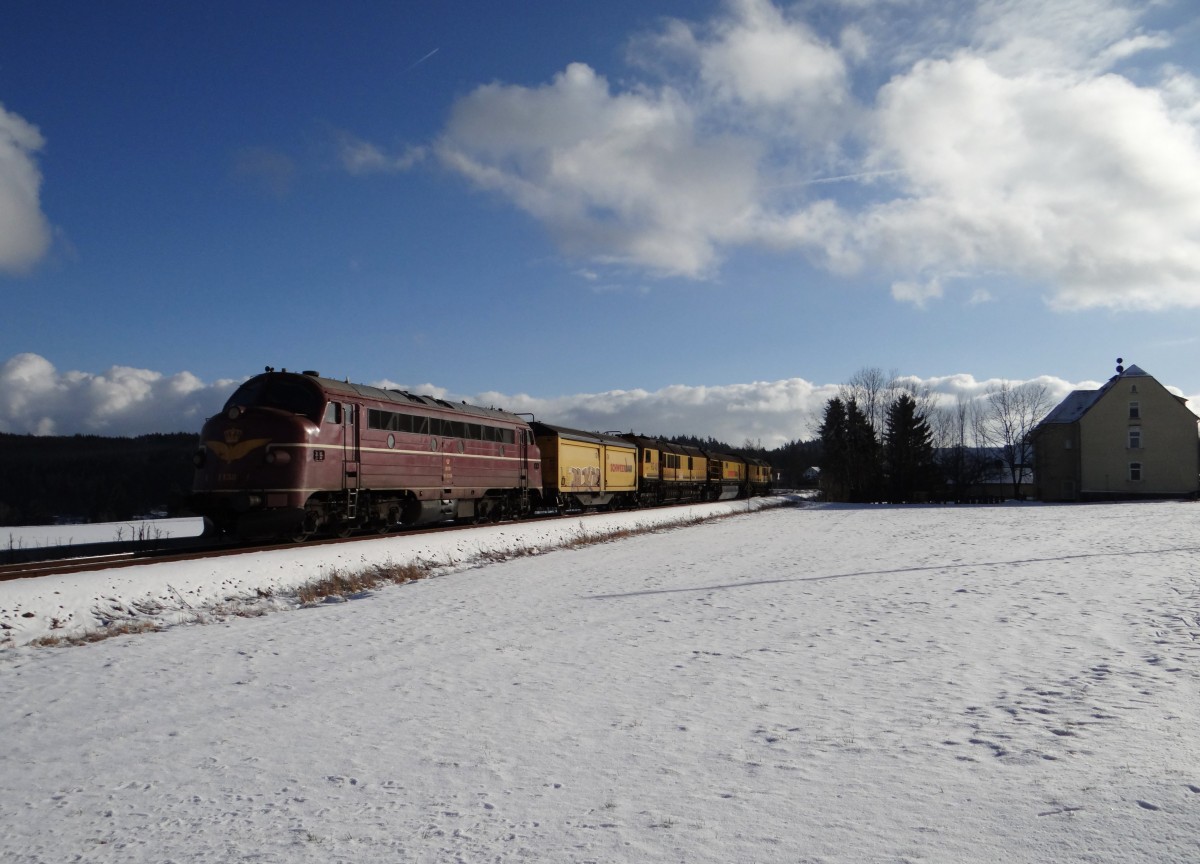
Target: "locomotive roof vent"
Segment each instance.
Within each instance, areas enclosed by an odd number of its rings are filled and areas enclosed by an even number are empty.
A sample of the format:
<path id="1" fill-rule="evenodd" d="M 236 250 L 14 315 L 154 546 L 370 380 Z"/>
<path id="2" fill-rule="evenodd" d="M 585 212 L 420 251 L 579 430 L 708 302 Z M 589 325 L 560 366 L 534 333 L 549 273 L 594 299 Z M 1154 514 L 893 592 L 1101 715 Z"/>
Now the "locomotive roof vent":
<path id="1" fill-rule="evenodd" d="M 320 377 L 319 372 L 312 370 L 305 370 L 301 373 L 306 376 L 316 377 Z"/>

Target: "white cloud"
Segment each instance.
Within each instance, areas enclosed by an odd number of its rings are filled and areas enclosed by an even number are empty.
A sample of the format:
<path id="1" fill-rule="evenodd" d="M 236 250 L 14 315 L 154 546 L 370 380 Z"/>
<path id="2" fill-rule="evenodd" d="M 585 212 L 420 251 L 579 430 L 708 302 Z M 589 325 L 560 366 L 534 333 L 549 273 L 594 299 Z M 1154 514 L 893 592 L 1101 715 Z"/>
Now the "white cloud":
<path id="1" fill-rule="evenodd" d="M 425 147 L 405 146 L 399 153 L 390 154 L 374 144 L 347 133 L 342 133 L 339 137 L 338 147 L 340 163 L 347 172 L 354 175 L 363 175 L 383 173 L 400 173 L 408 170 L 423 160 L 426 155 Z"/>
<path id="2" fill-rule="evenodd" d="M 691 435 L 739 446 L 748 440 L 770 448 L 814 435 L 828 399 L 840 394 L 841 383 L 819 384 L 798 378 L 718 386 L 674 385 L 651 391 L 642 389 L 572 394 L 550 397 L 494 392 L 458 394 L 432 384 L 406 385 L 384 379 L 372 383 L 375 387 L 400 390 L 516 412 L 530 412 L 544 422 L 592 431 L 632 431 L 650 435 Z M 45 357 L 30 353 L 16 355 L 0 366 L 0 432 L 43 435 L 58 434 L 134 435 L 158 432 L 199 431 L 205 419 L 219 411 L 239 382 L 226 380 L 206 384 L 188 371 L 169 375 L 149 370 L 116 366 L 103 373 L 59 372 Z M 926 378 L 902 377 L 901 382 L 933 394 L 934 399 L 950 406 L 956 398 L 979 399 L 1003 378 L 977 379 L 968 373 Z M 1044 385 L 1055 403 L 1074 389 L 1095 389 L 1101 382 L 1072 383 L 1053 376 L 1040 376 L 1032 381 Z"/>
<path id="3" fill-rule="evenodd" d="M 34 157 L 44 145 L 44 140 L 38 129 L 16 114 L 7 111 L 0 104 L 0 272 L 23 273 L 43 256 L 50 244 L 51 232 L 47 221 L 41 210 L 39 195 L 42 178 Z"/>
<path id="4" fill-rule="evenodd" d="M 1032 69 L 1077 70 L 1092 74 L 1101 74 L 1117 63 L 1143 51 L 1163 48 L 1170 44 L 1169 36 L 1160 33 L 1148 34 L 1138 29 L 1138 22 L 1147 4 L 1106 0 L 985 0 L 978 5 L 971 23 L 971 48 L 1004 74 L 1023 74 Z"/>
<path id="5" fill-rule="evenodd" d="M 100 374 L 75 371 L 59 372 L 45 357 L 26 352 L 13 357 L 0 366 L 0 431 L 17 434 L 94 434 L 124 436 L 158 432 L 199 431 L 204 419 L 219 411 L 237 382 L 219 381 L 207 385 L 188 371 L 169 375 L 149 370 L 115 366 Z"/>
<path id="6" fill-rule="evenodd" d="M 839 51 L 802 21 L 787 18 L 781 10 L 766 0 L 729 0 L 729 16 L 716 19 L 705 36 L 698 36 L 691 28 L 676 26 L 669 29 L 660 44 L 691 55 L 704 90 L 715 99 L 756 108 L 779 110 L 800 116 L 848 101 L 848 76 L 846 63 Z M 848 40 L 859 52 L 862 48 L 860 38 L 847 34 Z"/>
<path id="7" fill-rule="evenodd" d="M 483 188 L 502 195 L 547 226 L 569 253 L 609 263 L 633 263 L 662 274 L 701 277 L 710 273 L 718 261 L 718 247 L 735 236 L 753 203 L 757 146 L 749 140 L 718 135 L 700 136 L 692 108 L 671 88 L 612 93 L 606 80 L 585 64 L 570 65 L 548 85 L 537 88 L 493 84 L 481 87 L 457 103 L 437 150 L 442 161 Z"/>
<path id="8" fill-rule="evenodd" d="M 903 169 L 908 182 L 905 195 L 867 209 L 857 227 L 859 242 L 873 258 L 897 269 L 924 272 L 1007 270 L 1018 276 L 1053 286 L 1053 302 L 1066 308 L 1095 306 L 1156 308 L 1200 305 L 1200 148 L 1195 128 L 1172 120 L 1160 95 L 1117 76 L 1070 80 L 1033 75 L 1020 78 L 1002 77 L 979 58 L 964 57 L 919 65 L 908 75 L 891 82 L 880 94 L 878 141 L 873 157 L 879 165 Z"/>
<path id="9" fill-rule="evenodd" d="M 925 308 L 929 300 L 943 297 L 943 290 L 939 279 L 934 278 L 924 283 L 909 281 L 894 282 L 891 288 L 892 297 L 898 301 L 911 303 L 919 308 Z"/>
<path id="10" fill-rule="evenodd" d="M 633 42 L 633 60 L 652 77 L 615 86 L 587 65 L 573 63 L 542 88 L 489 84 L 459 99 L 437 149 L 443 164 L 541 221 L 570 256 L 692 278 L 711 277 L 727 254 L 746 245 L 800 251 L 837 274 L 883 273 L 898 301 L 932 303 L 951 280 L 970 295 L 972 277 L 987 276 L 993 293 L 1001 285 L 1040 287 L 1054 306 L 1159 309 L 1200 304 L 1200 90 L 1189 72 L 1157 62 L 1126 78 L 1119 70 L 1172 48 L 1171 34 L 1140 29 L 1146 6 L 1117 0 L 990 0 L 964 13 L 920 3 L 817 4 L 804 13 L 762 0 L 728 0 L 719 16 L 698 25 L 675 20 Z"/>

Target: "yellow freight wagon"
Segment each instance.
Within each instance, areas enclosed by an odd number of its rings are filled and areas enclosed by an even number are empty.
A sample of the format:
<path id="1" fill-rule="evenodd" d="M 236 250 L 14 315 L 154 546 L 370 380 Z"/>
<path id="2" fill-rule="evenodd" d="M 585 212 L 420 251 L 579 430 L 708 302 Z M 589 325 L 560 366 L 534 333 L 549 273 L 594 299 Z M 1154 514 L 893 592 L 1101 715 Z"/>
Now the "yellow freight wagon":
<path id="1" fill-rule="evenodd" d="M 531 425 L 541 456 L 543 476 L 543 496 L 545 501 L 561 508 L 621 507 L 633 505 L 637 487 L 637 450 L 634 445 L 613 436 L 570 429 L 533 421 Z"/>

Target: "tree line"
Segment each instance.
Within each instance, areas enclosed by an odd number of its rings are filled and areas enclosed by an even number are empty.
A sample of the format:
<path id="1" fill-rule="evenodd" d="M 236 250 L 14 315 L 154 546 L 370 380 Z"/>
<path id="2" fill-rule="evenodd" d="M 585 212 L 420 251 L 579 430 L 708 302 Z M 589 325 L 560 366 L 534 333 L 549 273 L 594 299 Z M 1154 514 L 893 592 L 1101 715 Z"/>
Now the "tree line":
<path id="1" fill-rule="evenodd" d="M 939 404 L 930 389 L 874 368 L 861 369 L 826 404 L 819 430 L 821 486 L 828 500 L 855 502 L 890 501 L 966 500 L 987 484 L 1001 480 L 1010 487 L 1013 498 L 1021 496 L 1021 485 L 1032 477 L 1032 458 L 1029 435 L 1053 406 L 1047 387 L 1034 381 L 1018 385 L 1003 381 L 989 386 L 981 397 L 968 398 L 960 394 L 952 405 Z"/>
<path id="2" fill-rule="evenodd" d="M 57 521 L 109 522 L 126 520 L 164 509 L 172 512 L 181 507 L 185 495 L 190 492 L 194 470 L 191 460 L 196 448 L 196 435 L 187 433 L 142 435 L 131 439 L 87 435 L 65 436 L 0 435 L 0 526 L 53 524 Z"/>

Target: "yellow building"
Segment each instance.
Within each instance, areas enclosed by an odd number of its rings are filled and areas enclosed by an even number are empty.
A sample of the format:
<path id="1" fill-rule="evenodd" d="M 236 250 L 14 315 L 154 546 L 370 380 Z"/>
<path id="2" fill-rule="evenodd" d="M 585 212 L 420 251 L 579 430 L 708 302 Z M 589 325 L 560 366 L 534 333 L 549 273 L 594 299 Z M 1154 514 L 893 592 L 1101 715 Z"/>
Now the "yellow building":
<path id="1" fill-rule="evenodd" d="M 1173 394 L 1138 366 L 1117 367 L 1117 373 L 1098 390 L 1075 390 L 1042 421 L 1033 432 L 1036 493 L 1042 501 L 1081 501 L 1195 497 L 1200 491 L 1200 440 L 1197 425 L 1200 420 L 1186 405 L 1186 399 Z"/>

